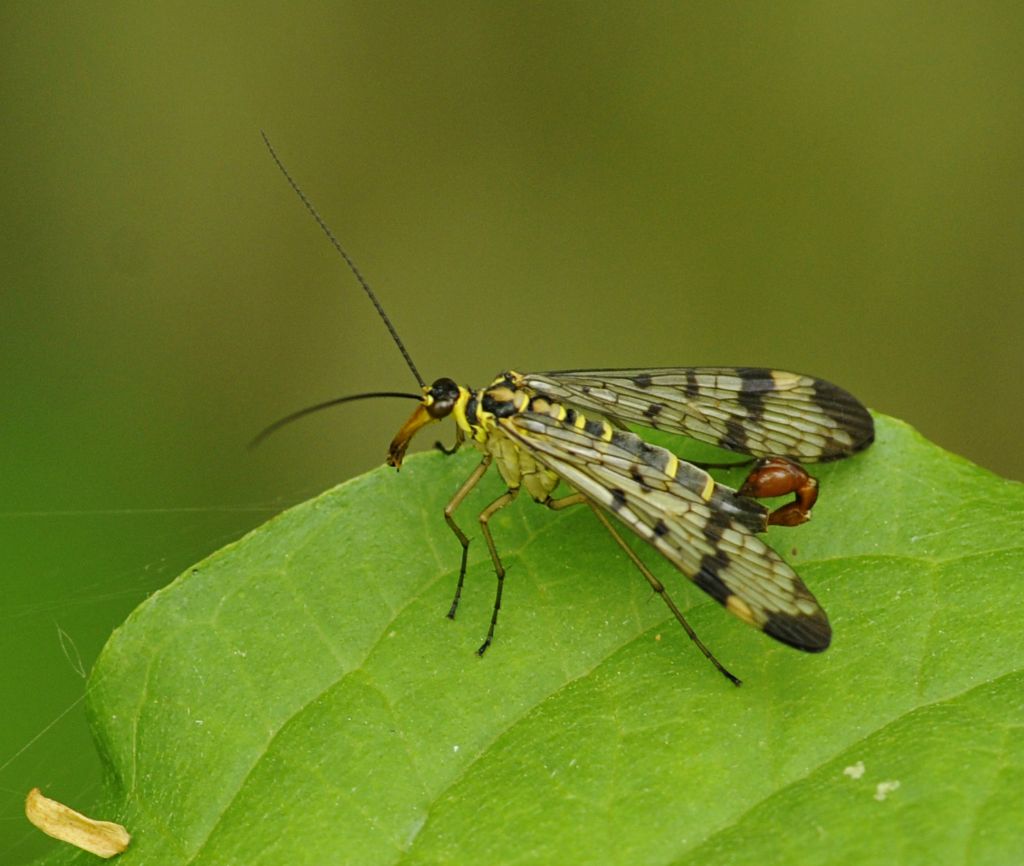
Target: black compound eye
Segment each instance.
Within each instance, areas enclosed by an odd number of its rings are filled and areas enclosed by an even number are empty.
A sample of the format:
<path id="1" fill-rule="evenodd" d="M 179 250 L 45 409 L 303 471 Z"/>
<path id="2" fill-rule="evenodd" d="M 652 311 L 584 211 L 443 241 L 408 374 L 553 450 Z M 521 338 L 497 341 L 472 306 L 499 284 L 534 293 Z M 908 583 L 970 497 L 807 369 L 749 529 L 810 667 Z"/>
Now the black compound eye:
<path id="1" fill-rule="evenodd" d="M 443 418 L 450 414 L 459 396 L 459 387 L 451 378 L 440 378 L 433 383 L 428 393 L 431 402 L 426 406 L 428 414 L 433 418 L 438 419 Z"/>

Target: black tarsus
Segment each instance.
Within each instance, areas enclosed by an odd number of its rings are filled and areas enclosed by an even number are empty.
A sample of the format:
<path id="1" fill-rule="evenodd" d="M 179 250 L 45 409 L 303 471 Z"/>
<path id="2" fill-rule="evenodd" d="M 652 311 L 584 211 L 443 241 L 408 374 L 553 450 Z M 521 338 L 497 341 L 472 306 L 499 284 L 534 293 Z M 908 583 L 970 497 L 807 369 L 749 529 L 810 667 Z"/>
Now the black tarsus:
<path id="1" fill-rule="evenodd" d="M 459 450 L 461 443 L 457 441 L 450 447 L 446 446 L 439 440 L 434 442 L 434 449 L 447 456 L 450 456 L 454 454 Z"/>

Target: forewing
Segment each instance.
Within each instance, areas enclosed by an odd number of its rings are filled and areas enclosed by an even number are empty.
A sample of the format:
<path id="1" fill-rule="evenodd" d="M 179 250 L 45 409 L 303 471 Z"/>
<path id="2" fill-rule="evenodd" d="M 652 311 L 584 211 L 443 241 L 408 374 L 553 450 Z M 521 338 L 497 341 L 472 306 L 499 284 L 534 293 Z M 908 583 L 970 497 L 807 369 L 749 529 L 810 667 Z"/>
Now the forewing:
<path id="1" fill-rule="evenodd" d="M 782 642 L 806 651 L 821 651 L 830 644 L 831 631 L 827 616 L 796 573 L 755 532 L 765 529 L 765 508 L 712 481 L 703 471 L 630 433 L 608 429 L 602 437 L 544 414 L 528 412 L 500 420 L 501 429 L 532 456 L 593 502 L 599 504 L 651 545 L 708 594 L 734 614 Z"/>
<path id="2" fill-rule="evenodd" d="M 756 456 L 781 455 L 803 462 L 821 462 L 848 456 L 868 446 L 874 438 L 873 420 L 863 405 L 846 391 L 829 382 L 809 376 L 764 368 L 736 367 L 651 368 L 647 369 L 568 371 L 523 375 L 526 386 L 555 400 L 595 411 L 608 417 L 682 434 L 726 449 Z"/>

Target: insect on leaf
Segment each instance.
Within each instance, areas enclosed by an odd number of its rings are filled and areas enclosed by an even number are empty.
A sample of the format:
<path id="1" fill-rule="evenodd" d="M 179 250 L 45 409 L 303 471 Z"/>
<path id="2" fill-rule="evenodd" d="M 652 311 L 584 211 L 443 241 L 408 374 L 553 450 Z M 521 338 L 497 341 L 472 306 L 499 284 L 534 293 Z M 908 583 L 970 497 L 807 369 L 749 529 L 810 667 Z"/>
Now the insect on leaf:
<path id="1" fill-rule="evenodd" d="M 672 588 L 691 621 L 728 664 L 748 673 L 743 690 L 730 689 L 693 652 L 685 635 L 586 509 L 509 508 L 493 521 L 508 565 L 506 614 L 500 640 L 482 660 L 474 655 L 490 611 L 494 577 L 486 549 L 472 549 L 460 618 L 445 620 L 458 547 L 438 512 L 475 463 L 472 455 L 414 454 L 398 476 L 382 467 L 290 510 L 204 561 L 145 602 L 111 638 L 89 680 L 89 712 L 109 773 L 101 802 L 80 808 L 123 823 L 134 839 L 121 864 L 306 863 L 379 864 L 606 862 L 610 849 L 623 862 L 711 863 L 822 862 L 941 863 L 968 846 L 985 863 L 1011 863 L 1020 845 L 1019 752 L 1013 733 L 1024 725 L 1021 575 L 1024 571 L 1024 489 L 937 449 L 900 422 L 879 418 L 877 445 L 858 458 L 821 467 L 824 495 L 810 524 L 768 532 L 831 614 L 836 640 L 822 656 L 797 653 L 741 625 L 658 557 L 651 566 Z M 504 489 L 491 474 L 471 498 L 484 503 Z"/>

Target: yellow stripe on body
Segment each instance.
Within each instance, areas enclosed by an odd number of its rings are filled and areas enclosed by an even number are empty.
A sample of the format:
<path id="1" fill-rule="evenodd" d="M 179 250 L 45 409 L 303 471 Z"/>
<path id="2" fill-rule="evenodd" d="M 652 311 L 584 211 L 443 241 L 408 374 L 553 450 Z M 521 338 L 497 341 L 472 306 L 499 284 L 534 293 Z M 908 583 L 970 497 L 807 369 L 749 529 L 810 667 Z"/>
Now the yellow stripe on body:
<path id="1" fill-rule="evenodd" d="M 469 423 L 465 413 L 466 406 L 471 396 L 470 392 L 466 387 L 459 386 L 459 395 L 451 412 L 454 417 L 457 425 L 464 433 L 471 434 L 473 433 L 472 427 Z"/>

